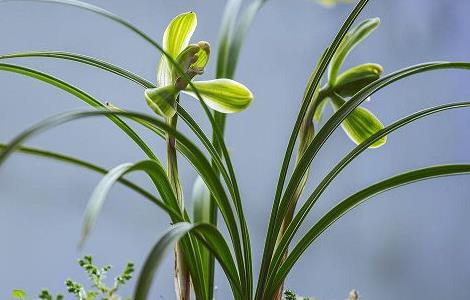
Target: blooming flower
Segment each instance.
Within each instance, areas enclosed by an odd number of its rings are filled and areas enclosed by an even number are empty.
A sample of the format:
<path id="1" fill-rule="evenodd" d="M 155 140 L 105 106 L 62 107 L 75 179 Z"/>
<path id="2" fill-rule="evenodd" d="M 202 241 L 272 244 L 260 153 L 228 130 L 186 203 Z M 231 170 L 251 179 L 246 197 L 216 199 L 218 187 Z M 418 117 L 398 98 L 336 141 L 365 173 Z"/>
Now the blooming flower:
<path id="1" fill-rule="evenodd" d="M 188 12 L 176 16 L 170 23 L 166 29 L 163 38 L 163 49 L 180 68 L 180 71 L 174 65 L 165 55 L 162 55 L 159 64 L 157 74 L 157 87 L 145 90 L 145 96 L 146 100 L 151 109 L 158 114 L 165 117 L 172 117 L 176 112 L 176 102 L 180 92 L 187 94 L 197 99 L 199 99 L 189 83 L 188 79 L 192 81 L 193 86 L 196 88 L 206 105 L 215 110 L 224 113 L 233 113 L 241 111 L 248 107 L 253 97 L 251 91 L 243 85 L 233 80 L 224 78 L 205 81 L 193 81 L 192 80 L 195 76 L 202 74 L 210 56 L 210 44 L 204 41 L 189 45 L 189 41 L 196 28 L 197 22 L 197 18 L 195 12 Z M 181 69 L 186 76 L 180 74 Z"/>

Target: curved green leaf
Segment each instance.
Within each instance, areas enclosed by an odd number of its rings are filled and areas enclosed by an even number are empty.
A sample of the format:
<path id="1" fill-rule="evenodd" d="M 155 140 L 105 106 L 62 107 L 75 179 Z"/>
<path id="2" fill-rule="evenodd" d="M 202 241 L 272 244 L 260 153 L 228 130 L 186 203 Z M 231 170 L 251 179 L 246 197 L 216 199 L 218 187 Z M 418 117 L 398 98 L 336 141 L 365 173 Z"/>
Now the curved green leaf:
<path id="1" fill-rule="evenodd" d="M 192 194 L 193 218 L 193 223 L 209 223 L 211 219 L 211 207 L 212 201 L 209 189 L 208 189 L 203 180 L 199 175 L 195 181 L 193 185 Z M 208 274 L 208 280 L 211 280 L 209 275 L 211 271 L 209 264 L 210 256 L 210 252 L 206 249 L 201 249 L 202 264 L 205 269 L 205 273 Z"/>
<path id="2" fill-rule="evenodd" d="M 9 54 L 1 56 L 0 59 L 24 57 L 44 57 L 70 60 L 89 65 L 105 70 L 110 71 L 118 75 L 131 80 L 146 88 L 150 89 L 155 88 L 155 85 L 148 81 L 122 68 L 97 59 L 95 58 L 73 53 L 61 52 L 28 52 Z M 230 176 L 227 172 L 218 153 L 214 148 L 212 144 L 202 130 L 187 112 L 180 106 L 177 108 L 177 112 L 201 141 L 217 163 L 217 167 L 223 172 L 226 182 L 229 187 L 232 187 L 231 180 L 227 180 Z M 160 129 L 147 122 L 130 117 L 136 122 L 146 127 L 164 139 L 165 137 L 164 132 Z M 106 107 L 112 110 L 124 112 L 123 111 L 107 101 Z"/>
<path id="3" fill-rule="evenodd" d="M 220 30 L 219 48 L 217 60 L 216 78 L 226 78 L 233 79 L 239 56 L 240 50 L 249 28 L 257 12 L 267 0 L 257 0 L 252 2 L 247 8 L 242 16 L 240 23 L 235 26 L 237 17 L 240 7 L 242 1 L 236 0 L 229 0 L 225 7 Z M 237 189 L 235 193 L 238 198 L 235 202 L 237 211 L 242 229 L 242 236 L 244 245 L 245 265 L 245 269 L 247 281 L 247 298 L 252 298 L 252 275 L 252 267 L 251 248 L 248 230 L 244 216 L 241 201 L 239 198 L 239 192 Z M 215 122 L 212 126 L 215 128 L 213 138 L 215 146 L 222 152 L 227 162 L 229 172 L 234 173 L 226 147 L 221 141 L 223 142 L 223 134 L 226 115 L 215 110 L 214 115 Z M 216 223 L 217 210 L 211 208 L 212 222 Z M 213 266 L 209 279 L 213 283 Z M 234 184 L 236 187 L 236 180 Z"/>
<path id="4" fill-rule="evenodd" d="M 106 107 L 102 103 L 83 91 L 53 76 L 28 68 L 10 64 L 6 64 L 0 63 L 0 71 L 4 71 L 16 73 L 30 77 L 52 85 L 69 93 L 75 96 L 89 105 L 96 108 L 102 108 Z M 117 117 L 109 114 L 109 119 L 115 123 L 120 128 L 146 153 L 148 157 L 158 161 L 158 159 L 152 151 L 136 132 L 131 129 L 127 124 Z"/>
<path id="5" fill-rule="evenodd" d="M 226 3 L 220 26 L 219 40 L 219 44 L 217 56 L 216 78 L 230 78 L 226 72 L 226 68 L 227 62 L 229 58 L 229 51 L 232 40 L 234 30 L 237 16 L 242 2 L 241 0 L 228 0 Z"/>
<path id="6" fill-rule="evenodd" d="M 74 120 L 87 117 L 112 115 L 138 119 L 148 122 L 166 131 L 184 146 L 188 149 L 187 154 L 187 158 L 204 180 L 211 193 L 214 197 L 226 224 L 232 241 L 239 269 L 243 269 L 244 265 L 244 257 L 242 253 L 239 233 L 237 223 L 231 206 L 224 189 L 209 162 L 200 149 L 196 146 L 187 138 L 179 132 L 166 124 L 166 123 L 151 116 L 145 114 L 134 112 L 98 111 L 81 111 L 62 114 L 49 118 L 31 127 L 14 138 L 0 154 L 0 166 L 12 152 L 26 140 L 36 134 L 53 127 Z"/>
<path id="7" fill-rule="evenodd" d="M 438 177 L 467 174 L 470 174 L 470 165 L 442 165 L 410 171 L 387 179 L 370 186 L 358 192 L 347 198 L 337 205 L 320 219 L 302 238 L 292 250 L 285 261 L 278 270 L 275 277 L 274 282 L 270 289 L 271 295 L 276 292 L 286 275 L 308 246 L 324 231 L 332 224 L 347 212 L 361 204 L 366 200 L 376 195 L 386 191 L 392 189 L 415 182 Z"/>
<path id="8" fill-rule="evenodd" d="M 313 96 L 327 67 L 343 38 L 360 13 L 367 4 L 369 0 L 360 0 L 350 14 L 338 32 L 330 46 L 328 47 L 317 66 L 315 71 L 308 84 L 295 124 L 290 136 L 283 160 L 278 181 L 276 187 L 276 192 L 272 207 L 271 212 L 261 266 L 255 298 L 260 300 L 263 293 L 270 261 L 276 244 L 276 240 L 278 232 L 275 227 L 276 221 L 283 220 L 284 216 L 278 214 L 278 211 L 291 158 L 301 125 Z"/>
<path id="9" fill-rule="evenodd" d="M 305 152 L 294 170 L 287 186 L 282 200 L 279 206 L 279 215 L 284 216 L 289 206 L 289 195 L 294 192 L 301 183 L 303 176 L 307 171 L 312 161 L 318 152 L 332 133 L 350 113 L 370 96 L 377 91 L 394 82 L 412 75 L 433 70 L 446 69 L 470 69 L 470 63 L 460 62 L 453 63 L 447 62 L 435 62 L 433 63 L 426 63 L 406 68 L 398 71 L 373 82 L 359 92 L 342 106 L 338 110 L 325 124 L 316 135 L 305 151 Z M 282 223 L 278 220 L 275 228 L 279 228 Z"/>
<path id="10" fill-rule="evenodd" d="M 227 276 L 232 287 L 236 299 L 238 299 L 240 294 L 240 283 L 234 263 L 229 249 L 223 237 L 217 229 L 217 228 L 209 224 L 202 223 L 198 224 L 191 224 L 182 222 L 171 226 L 159 239 L 148 256 L 137 280 L 134 296 L 134 300 L 146 300 L 147 298 L 157 270 L 163 259 L 170 249 L 174 248 L 175 244 L 188 233 L 194 233 L 206 246 L 214 255 L 218 260 Z"/>
<path id="11" fill-rule="evenodd" d="M 202 178 L 198 176 L 195 181 L 193 185 L 192 193 L 193 215 L 193 219 L 195 223 L 202 223 L 200 222 L 207 223 L 210 218 L 209 213 L 209 209 L 211 200 L 210 197 L 210 193 Z"/>
<path id="12" fill-rule="evenodd" d="M 256 15 L 259 10 L 267 0 L 253 0 L 246 8 L 243 13 L 240 21 L 234 29 L 233 38 L 230 43 L 230 46 L 226 61 L 226 65 L 224 71 L 224 75 L 228 78 L 233 78 L 238 60 L 242 44 L 246 37 L 248 30 L 252 23 Z"/>
<path id="13" fill-rule="evenodd" d="M 341 44 L 332 59 L 331 62 L 328 74 L 328 83 L 332 86 L 334 86 L 336 82 L 338 73 L 346 57 L 350 52 L 353 48 L 366 38 L 370 33 L 377 28 L 380 23 L 380 18 L 372 18 L 363 21 L 349 32 L 346 35 L 342 41 Z"/>
<path id="14" fill-rule="evenodd" d="M 94 171 L 101 174 L 106 174 L 108 170 L 89 162 L 70 156 L 64 154 L 36 148 L 22 146 L 17 148 L 16 151 L 22 153 L 55 160 L 84 168 L 90 170 Z M 178 216 L 179 212 L 168 207 L 164 202 L 145 190 L 139 186 L 135 184 L 130 181 L 123 178 L 119 178 L 118 182 L 128 187 L 149 200 L 154 203 L 162 209 L 169 215 L 172 217 Z M 0 143 L 0 150 L 4 150 L 7 146 L 6 144 Z"/>
<path id="15" fill-rule="evenodd" d="M 101 69 L 111 72 L 122 77 L 130 80 L 145 88 L 151 88 L 156 86 L 147 80 L 127 70 L 102 60 L 92 57 L 80 54 L 73 53 L 69 52 L 55 51 L 29 51 L 27 52 L 10 53 L 8 54 L 0 55 L 0 60 L 17 58 L 36 57 L 52 58 L 59 59 L 68 60 L 85 64 Z"/>
<path id="16" fill-rule="evenodd" d="M 230 79 L 216 79 L 214 80 L 192 82 L 200 94 L 204 102 L 211 108 L 217 111 L 225 113 L 234 113 L 239 112 L 247 108 L 250 104 L 253 98 L 251 91 L 245 86 L 237 82 Z M 194 92 L 188 88 L 183 92 L 197 98 Z"/>
<path id="17" fill-rule="evenodd" d="M 356 107 L 353 111 L 341 124 L 342 128 L 352 141 L 357 144 L 360 144 L 375 133 L 384 128 L 384 125 L 379 121 L 375 115 L 368 110 L 362 107 Z M 336 112 L 346 101 L 338 96 L 333 95 L 331 98 L 331 102 L 334 109 Z M 370 146 L 370 148 L 376 148 L 381 146 L 385 144 L 387 139 L 385 136 Z"/>
<path id="18" fill-rule="evenodd" d="M 122 164 L 114 168 L 107 173 L 96 187 L 88 202 L 84 218 L 80 243 L 81 246 L 87 238 L 93 226 L 105 200 L 112 186 L 126 174 L 137 171 L 143 171 L 147 173 L 154 183 L 158 190 L 165 204 L 172 208 L 173 210 L 178 211 L 178 204 L 174 193 L 172 189 L 165 171 L 160 164 L 152 160 L 146 160 L 134 164 L 130 163 Z M 183 218 L 180 214 L 177 219 L 182 220 Z"/>
<path id="19" fill-rule="evenodd" d="M 287 248 L 311 209 L 323 192 L 339 173 L 353 160 L 360 154 L 365 151 L 368 147 L 387 135 L 404 126 L 424 117 L 451 109 L 470 107 L 470 102 L 461 102 L 459 103 L 452 103 L 439 106 L 417 112 L 399 120 L 381 130 L 356 147 L 343 158 L 323 179 L 311 195 L 310 195 L 302 206 L 297 214 L 290 224 L 284 235 L 279 243 L 274 256 L 270 271 L 277 270 L 281 262 L 282 254 Z"/>
<path id="20" fill-rule="evenodd" d="M 177 73 L 186 76 L 181 68 L 174 60 L 171 56 L 167 54 L 159 44 L 149 36 L 132 24 L 120 17 L 102 8 L 83 2 L 75 0 L 0 0 L 0 4 L 6 1 L 30 1 L 68 5 L 93 12 L 120 24 L 134 32 L 160 51 L 162 53 L 178 72 Z M 198 98 L 203 109 L 211 124 L 215 140 L 220 147 L 226 163 L 232 183 L 232 191 L 235 195 L 239 195 L 236 179 L 228 152 L 222 135 L 209 109 L 200 96 L 197 90 L 190 81 L 189 84 Z M 239 196 L 233 200 L 234 202 L 242 228 L 242 232 L 245 256 L 246 261 L 245 265 L 245 269 L 251 279 L 252 272 L 250 246 L 248 230 L 243 214 L 239 213 L 242 211 L 242 204 Z M 267 0 L 261 0 L 260 3 L 263 3 Z M 252 280 L 248 278 L 249 284 Z M 251 18 L 244 18 L 245 21 Z M 248 26 L 240 26 L 245 28 Z"/>

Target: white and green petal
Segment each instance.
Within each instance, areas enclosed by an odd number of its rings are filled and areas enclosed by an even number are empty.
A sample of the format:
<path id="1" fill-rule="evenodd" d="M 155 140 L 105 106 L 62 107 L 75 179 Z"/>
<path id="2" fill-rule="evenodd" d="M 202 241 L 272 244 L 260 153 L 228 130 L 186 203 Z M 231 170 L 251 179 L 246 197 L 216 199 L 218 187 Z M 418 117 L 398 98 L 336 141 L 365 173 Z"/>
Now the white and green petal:
<path id="1" fill-rule="evenodd" d="M 342 122 L 341 126 L 345 132 L 354 143 L 359 144 L 363 142 L 368 138 L 380 130 L 384 128 L 384 126 L 378 119 L 375 115 L 368 110 L 362 107 L 358 107 Z M 345 103 L 344 99 L 338 96 L 331 96 L 331 102 L 334 109 L 336 111 Z M 377 148 L 381 146 L 386 143 L 387 137 L 383 137 L 368 148 Z"/>
<path id="2" fill-rule="evenodd" d="M 239 112 L 247 108 L 250 104 L 253 98 L 253 95 L 247 87 L 240 83 L 230 79 L 221 78 L 223 79 L 219 79 L 204 81 L 196 81 L 192 83 L 198 91 L 203 101 L 211 108 L 219 112 L 226 113 L 234 113 Z M 197 96 L 189 85 L 183 92 L 197 99 Z"/>
<path id="3" fill-rule="evenodd" d="M 197 25 L 197 18 L 195 12 L 188 12 L 176 16 L 170 23 L 164 32 L 163 41 L 163 49 L 171 58 L 175 59 L 188 45 Z M 174 80 L 173 69 L 170 63 L 166 57 L 162 54 L 157 73 L 157 85 L 160 87 L 171 84 Z"/>

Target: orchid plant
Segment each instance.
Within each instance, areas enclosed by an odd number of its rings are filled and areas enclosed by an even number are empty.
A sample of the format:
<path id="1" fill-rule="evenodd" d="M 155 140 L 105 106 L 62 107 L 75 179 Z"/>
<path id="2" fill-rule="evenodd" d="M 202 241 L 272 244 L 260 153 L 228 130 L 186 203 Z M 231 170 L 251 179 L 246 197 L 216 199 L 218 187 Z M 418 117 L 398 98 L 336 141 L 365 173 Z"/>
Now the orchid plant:
<path id="1" fill-rule="evenodd" d="M 346 198 L 330 210 L 296 240 L 298 230 L 326 188 L 344 168 L 366 149 L 380 147 L 386 143 L 387 135 L 412 122 L 436 113 L 470 106 L 470 102 L 451 103 L 416 112 L 385 127 L 372 112 L 360 105 L 376 92 L 399 80 L 420 73 L 443 69 L 470 69 L 470 62 L 428 62 L 405 68 L 383 76 L 383 68 L 378 64 L 368 62 L 343 71 L 342 67 L 350 52 L 378 27 L 379 18 L 368 19 L 354 25 L 369 0 L 359 0 L 318 62 L 307 82 L 301 106 L 286 148 L 274 196 L 258 279 L 254 280 L 251 242 L 238 183 L 224 138 L 227 115 L 248 108 L 254 97 L 249 88 L 233 80 L 243 42 L 254 17 L 268 0 L 254 0 L 244 8 L 239 0 L 228 0 L 222 22 L 220 39 L 216 62 L 216 78 L 208 81 L 195 81 L 208 65 L 211 51 L 209 43 L 203 40 L 191 45 L 190 40 L 197 24 L 196 13 L 188 12 L 176 16 L 164 31 L 162 45 L 124 19 L 102 8 L 76 0 L 32 0 L 36 2 L 58 3 L 87 10 L 109 19 L 136 33 L 161 53 L 154 83 L 120 67 L 96 58 L 68 52 L 33 51 L 0 55 L 0 60 L 34 57 L 69 60 L 101 69 L 127 79 L 140 87 L 151 114 L 129 111 L 101 101 L 77 87 L 46 73 L 15 64 L 0 63 L 0 71 L 16 73 L 48 83 L 73 95 L 95 109 L 56 115 L 25 130 L 8 143 L 0 145 L 0 165 L 15 151 L 61 161 L 104 174 L 90 197 L 84 217 L 81 244 L 86 241 L 111 187 L 118 182 L 133 190 L 162 209 L 173 223 L 156 242 L 139 271 L 133 299 L 138 300 L 148 299 L 150 290 L 159 266 L 167 253 L 174 249 L 176 298 L 180 300 L 196 299 L 209 300 L 214 298 L 214 267 L 216 262 L 220 265 L 229 284 L 234 299 L 242 300 L 303 299 L 291 291 L 284 292 L 284 281 L 307 248 L 330 226 L 350 210 L 377 194 L 403 185 L 430 178 L 470 173 L 470 165 L 460 164 L 435 166 L 414 170 L 382 180 Z M 25 142 L 34 135 L 73 120 L 90 117 L 105 117 L 116 124 L 145 154 L 146 158 L 140 162 L 122 164 L 109 170 L 86 161 L 60 153 L 24 146 Z M 306 194 L 305 187 L 313 160 L 335 129 L 340 126 L 357 147 L 343 157 L 297 208 L 300 197 Z M 188 160 L 199 176 L 194 185 L 191 201 L 185 201 L 178 171 L 178 153 Z M 146 128 L 164 141 L 167 148 L 166 166 L 128 122 L 129 121 Z M 212 128 L 211 139 L 184 108 L 184 95 L 196 98 L 204 111 Z M 124 176 L 133 172 L 144 172 L 154 183 L 154 190 L 149 191 Z M 178 130 L 178 120 L 184 122 L 194 135 L 192 139 Z M 321 125 L 324 109 L 329 102 L 335 112 Z M 218 227 L 222 221 L 227 229 L 228 235 L 222 234 Z M 320 0 L 325 6 L 344 1 Z M 358 293 L 353 291 L 348 298 L 358 300 Z M 295 164 L 289 173 L 292 160 Z M 190 202 L 193 210 L 186 208 Z"/>

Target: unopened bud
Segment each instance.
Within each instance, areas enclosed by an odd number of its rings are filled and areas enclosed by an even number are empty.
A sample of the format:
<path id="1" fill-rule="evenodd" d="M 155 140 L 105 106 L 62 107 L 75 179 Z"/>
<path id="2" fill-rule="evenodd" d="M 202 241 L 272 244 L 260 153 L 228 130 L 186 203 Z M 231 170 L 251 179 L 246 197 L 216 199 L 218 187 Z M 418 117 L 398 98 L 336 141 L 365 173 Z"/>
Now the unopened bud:
<path id="1" fill-rule="evenodd" d="M 344 97 L 348 97 L 352 96 L 366 86 L 372 82 L 380 78 L 383 71 L 383 69 L 379 64 L 368 63 L 357 66 L 351 68 L 342 73 L 337 79 L 333 89 L 335 92 Z"/>

